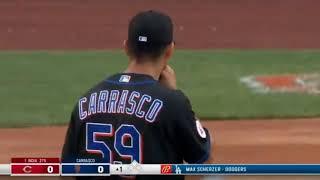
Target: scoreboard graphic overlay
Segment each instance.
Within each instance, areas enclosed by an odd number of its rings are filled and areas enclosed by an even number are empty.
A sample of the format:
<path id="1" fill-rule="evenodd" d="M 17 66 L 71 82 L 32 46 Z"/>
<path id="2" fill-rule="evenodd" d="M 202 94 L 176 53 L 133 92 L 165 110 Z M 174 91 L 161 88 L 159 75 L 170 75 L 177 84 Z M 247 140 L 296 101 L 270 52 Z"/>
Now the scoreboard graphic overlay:
<path id="1" fill-rule="evenodd" d="M 0 175 L 7 176 L 99 176 L 122 175 L 320 175 L 320 164 L 140 164 L 134 161 L 130 164 L 112 164 L 97 162 L 93 159 L 76 159 L 67 163 L 61 162 L 59 158 L 12 158 L 10 164 L 0 164 Z"/>

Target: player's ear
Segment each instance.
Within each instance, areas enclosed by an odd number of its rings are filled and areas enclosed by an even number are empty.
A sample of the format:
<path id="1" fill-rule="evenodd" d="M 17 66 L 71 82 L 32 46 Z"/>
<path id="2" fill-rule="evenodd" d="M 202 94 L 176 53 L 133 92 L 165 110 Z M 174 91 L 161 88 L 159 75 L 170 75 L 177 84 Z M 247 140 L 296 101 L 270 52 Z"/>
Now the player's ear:
<path id="1" fill-rule="evenodd" d="M 167 47 L 165 51 L 164 58 L 167 60 L 165 61 L 169 61 L 169 60 L 172 56 L 174 52 L 175 45 L 173 41 L 172 43 L 170 43 Z"/>

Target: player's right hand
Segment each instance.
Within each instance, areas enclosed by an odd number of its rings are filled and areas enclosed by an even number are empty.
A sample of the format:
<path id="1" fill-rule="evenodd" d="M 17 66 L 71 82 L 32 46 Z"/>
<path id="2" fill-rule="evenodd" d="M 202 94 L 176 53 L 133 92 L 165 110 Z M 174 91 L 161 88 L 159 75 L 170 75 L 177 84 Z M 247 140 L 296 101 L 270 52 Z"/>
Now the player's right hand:
<path id="1" fill-rule="evenodd" d="M 166 66 L 162 72 L 161 72 L 159 80 L 160 84 L 161 84 L 170 89 L 175 90 L 177 89 L 176 81 L 176 77 L 175 72 L 169 65 L 166 65 Z"/>

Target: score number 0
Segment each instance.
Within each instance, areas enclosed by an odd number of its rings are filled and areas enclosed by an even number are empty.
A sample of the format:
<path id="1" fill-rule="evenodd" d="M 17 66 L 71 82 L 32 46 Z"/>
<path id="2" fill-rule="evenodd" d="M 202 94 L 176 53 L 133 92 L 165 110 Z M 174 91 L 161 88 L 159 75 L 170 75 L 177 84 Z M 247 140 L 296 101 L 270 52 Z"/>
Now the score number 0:
<path id="1" fill-rule="evenodd" d="M 47 172 L 50 174 L 53 173 L 53 166 L 48 166 L 47 168 Z"/>
<path id="2" fill-rule="evenodd" d="M 102 166 L 98 166 L 98 170 L 97 168 L 98 172 L 99 174 L 100 172 L 100 174 L 104 172 L 104 167 Z"/>

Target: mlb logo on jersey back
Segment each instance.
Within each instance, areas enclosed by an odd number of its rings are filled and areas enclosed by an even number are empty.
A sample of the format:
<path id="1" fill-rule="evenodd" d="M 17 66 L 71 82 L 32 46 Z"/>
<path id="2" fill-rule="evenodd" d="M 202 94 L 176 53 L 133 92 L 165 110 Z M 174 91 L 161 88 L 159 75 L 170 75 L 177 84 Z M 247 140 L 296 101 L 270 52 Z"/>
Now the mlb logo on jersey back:
<path id="1" fill-rule="evenodd" d="M 129 83 L 128 82 L 130 81 L 131 77 L 132 76 L 126 75 L 122 75 L 119 80 L 119 82 Z"/>

